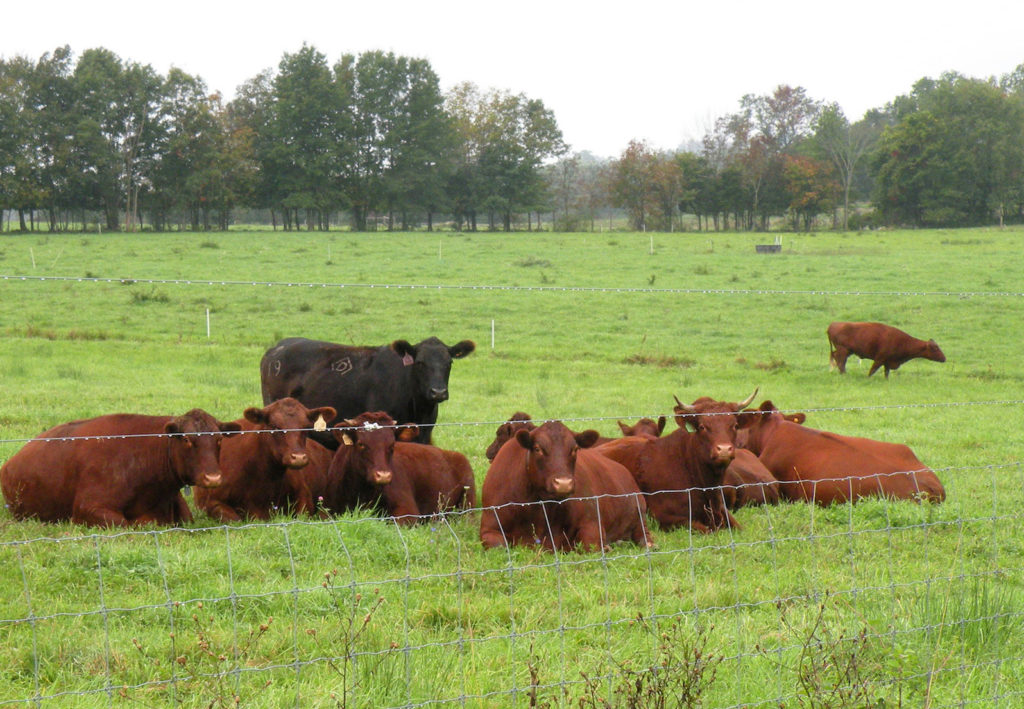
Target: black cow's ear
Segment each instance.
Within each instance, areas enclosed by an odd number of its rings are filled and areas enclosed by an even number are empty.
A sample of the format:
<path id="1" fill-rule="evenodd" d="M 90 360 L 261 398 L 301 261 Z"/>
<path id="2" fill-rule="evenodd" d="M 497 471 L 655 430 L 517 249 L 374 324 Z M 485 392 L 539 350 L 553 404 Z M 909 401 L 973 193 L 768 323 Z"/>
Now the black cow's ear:
<path id="1" fill-rule="evenodd" d="M 400 356 L 405 357 L 407 356 L 415 358 L 416 352 L 415 348 L 412 344 L 405 340 L 395 340 L 390 344 L 391 349 Z"/>
<path id="2" fill-rule="evenodd" d="M 519 429 L 515 435 L 515 439 L 521 447 L 528 450 L 532 449 L 533 443 L 531 432 L 525 429 Z"/>
<path id="3" fill-rule="evenodd" d="M 465 357 L 475 351 L 475 343 L 470 340 L 464 340 L 448 348 L 449 354 L 454 359 Z"/>
<path id="4" fill-rule="evenodd" d="M 600 436 L 599 432 L 593 429 L 589 429 L 575 435 L 575 439 L 578 446 L 582 448 L 588 448 L 592 446 L 596 443 Z"/>

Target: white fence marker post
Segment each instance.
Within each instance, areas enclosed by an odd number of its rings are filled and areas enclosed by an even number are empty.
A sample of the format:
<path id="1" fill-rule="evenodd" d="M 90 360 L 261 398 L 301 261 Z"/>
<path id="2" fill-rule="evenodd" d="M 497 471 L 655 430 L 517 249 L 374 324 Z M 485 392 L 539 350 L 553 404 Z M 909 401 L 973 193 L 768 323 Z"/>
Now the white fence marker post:
<path id="1" fill-rule="evenodd" d="M 209 339 L 211 334 L 210 321 L 210 313 L 209 308 L 206 308 L 206 326 L 207 338 Z"/>
<path id="2" fill-rule="evenodd" d="M 36 264 L 34 256 L 34 252 L 32 247 L 30 247 L 30 254 L 32 263 L 32 267 L 34 271 L 36 267 Z"/>
<path id="3" fill-rule="evenodd" d="M 491 325 L 491 348 L 493 352 L 495 345 L 495 322 L 492 318 Z"/>

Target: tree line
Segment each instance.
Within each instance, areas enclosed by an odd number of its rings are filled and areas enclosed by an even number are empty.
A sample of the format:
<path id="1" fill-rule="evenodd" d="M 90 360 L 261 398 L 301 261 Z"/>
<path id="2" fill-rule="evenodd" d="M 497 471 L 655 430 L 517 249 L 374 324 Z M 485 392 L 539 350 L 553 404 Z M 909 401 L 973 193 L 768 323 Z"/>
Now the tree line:
<path id="1" fill-rule="evenodd" d="M 76 59 L 67 45 L 34 60 L 20 56 L 0 60 L 0 209 L 17 216 L 17 229 L 226 229 L 241 210 L 259 209 L 276 229 L 327 229 L 344 219 L 353 230 L 433 228 L 442 220 L 460 230 L 531 228 L 545 216 L 553 229 L 590 230 L 609 209 L 621 210 L 638 230 L 812 228 L 893 224 L 919 226 L 984 224 L 1024 219 L 1024 64 L 1002 78 L 976 79 L 953 73 L 915 83 L 911 92 L 851 123 L 838 106 L 809 98 L 801 87 L 779 86 L 771 95 L 742 97 L 737 112 L 719 118 L 698 144 L 666 153 L 634 140 L 612 160 L 569 151 L 552 111 L 527 95 L 461 83 L 445 93 L 428 61 L 379 51 L 343 55 L 333 64 L 313 46 L 304 46 L 240 86 L 230 102 L 208 88 L 203 80 L 173 67 L 165 76 L 102 48 L 88 49 Z"/>

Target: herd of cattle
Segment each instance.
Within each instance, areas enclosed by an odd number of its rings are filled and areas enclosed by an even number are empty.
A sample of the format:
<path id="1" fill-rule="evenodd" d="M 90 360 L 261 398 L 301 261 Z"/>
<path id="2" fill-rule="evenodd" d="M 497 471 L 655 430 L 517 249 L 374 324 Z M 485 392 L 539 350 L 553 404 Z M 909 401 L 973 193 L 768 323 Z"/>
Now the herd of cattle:
<path id="1" fill-rule="evenodd" d="M 181 524 L 194 518 L 182 490 L 191 486 L 195 506 L 215 520 L 267 519 L 278 512 L 325 516 L 368 507 L 410 525 L 447 510 L 476 508 L 476 480 L 466 455 L 430 443 L 440 403 L 448 398 L 448 378 L 453 361 L 474 352 L 471 340 L 448 346 L 434 337 L 415 345 L 401 339 L 379 348 L 355 347 L 291 337 L 268 350 L 260 363 L 264 407 L 249 407 L 237 421 L 222 422 L 198 408 L 177 417 L 115 414 L 61 424 L 35 437 L 0 467 L 0 489 L 14 517 L 108 526 Z M 745 505 L 774 504 L 782 499 L 826 505 L 874 496 L 939 502 L 946 496 L 940 481 L 907 446 L 835 434 L 806 427 L 804 414 L 783 414 L 769 400 L 751 409 L 757 390 L 740 403 L 703 398 L 674 405 L 675 430 L 663 436 L 666 417 L 621 426 L 623 437 L 608 439 L 591 429 L 576 433 L 557 420 L 537 425 L 521 411 L 500 426 L 485 456 L 491 461 L 482 486 L 480 538 L 485 548 L 525 543 L 551 549 L 596 549 L 621 540 L 651 546 L 650 517 L 664 530 L 684 526 L 703 533 L 740 526 L 731 512 Z M 828 329 L 832 362 L 842 370 L 849 353 L 874 360 L 871 373 L 883 365 L 887 374 L 914 356 L 945 361 L 938 347 L 877 323 L 834 323 Z"/>

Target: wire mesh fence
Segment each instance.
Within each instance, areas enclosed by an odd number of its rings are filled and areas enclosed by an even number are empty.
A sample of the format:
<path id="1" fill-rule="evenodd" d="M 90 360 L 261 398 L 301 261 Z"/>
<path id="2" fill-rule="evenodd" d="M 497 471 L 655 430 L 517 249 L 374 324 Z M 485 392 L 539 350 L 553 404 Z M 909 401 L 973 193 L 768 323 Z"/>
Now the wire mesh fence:
<path id="1" fill-rule="evenodd" d="M 0 561 L 10 581 L 0 607 L 0 656 L 4 656 L 3 704 L 38 706 L 176 705 L 353 706 L 793 706 L 1013 706 L 1022 700 L 1022 648 L 1020 464 L 942 470 L 954 501 L 970 494 L 975 503 L 920 504 L 883 498 L 824 508 L 798 503 L 746 508 L 736 514 L 743 527 L 702 536 L 685 530 L 659 532 L 654 549 L 619 543 L 604 551 L 561 553 L 526 547 L 482 551 L 478 536 L 480 509 L 432 517 L 411 528 L 357 514 L 322 520 L 278 518 L 273 523 L 82 534 L 72 531 L 0 545 Z"/>

